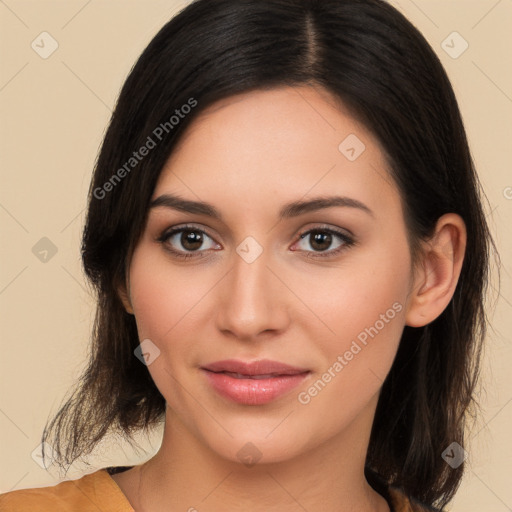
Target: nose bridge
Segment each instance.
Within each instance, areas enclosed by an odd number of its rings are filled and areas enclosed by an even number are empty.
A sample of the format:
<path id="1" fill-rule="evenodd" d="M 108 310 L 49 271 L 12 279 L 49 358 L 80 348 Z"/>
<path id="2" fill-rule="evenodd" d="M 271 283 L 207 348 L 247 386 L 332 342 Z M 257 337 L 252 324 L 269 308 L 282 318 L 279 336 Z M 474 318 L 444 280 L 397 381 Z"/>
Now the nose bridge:
<path id="1" fill-rule="evenodd" d="M 279 330 L 286 324 L 284 301 L 286 300 L 279 291 L 279 282 L 267 266 L 271 266 L 272 255 L 253 240 L 245 240 L 237 248 L 233 256 L 233 266 L 225 281 L 222 299 L 218 304 L 219 309 L 217 318 L 220 330 L 229 330 L 239 338 L 250 338 L 265 330 Z"/>

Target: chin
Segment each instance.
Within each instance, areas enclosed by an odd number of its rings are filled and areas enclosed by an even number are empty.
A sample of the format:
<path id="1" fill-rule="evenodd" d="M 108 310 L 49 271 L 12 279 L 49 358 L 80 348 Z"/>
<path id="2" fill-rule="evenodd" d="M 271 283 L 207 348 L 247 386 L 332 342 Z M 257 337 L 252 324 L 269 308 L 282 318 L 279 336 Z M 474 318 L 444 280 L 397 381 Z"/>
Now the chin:
<path id="1" fill-rule="evenodd" d="M 292 459 L 300 455 L 307 450 L 306 446 L 293 436 L 291 436 L 283 431 L 280 436 L 268 436 L 268 430 L 262 431 L 260 435 L 254 433 L 251 435 L 244 434 L 236 435 L 232 438 L 219 440 L 210 440 L 209 444 L 211 449 L 220 457 L 229 461 L 237 463 L 249 468 L 259 465 L 281 463 Z"/>

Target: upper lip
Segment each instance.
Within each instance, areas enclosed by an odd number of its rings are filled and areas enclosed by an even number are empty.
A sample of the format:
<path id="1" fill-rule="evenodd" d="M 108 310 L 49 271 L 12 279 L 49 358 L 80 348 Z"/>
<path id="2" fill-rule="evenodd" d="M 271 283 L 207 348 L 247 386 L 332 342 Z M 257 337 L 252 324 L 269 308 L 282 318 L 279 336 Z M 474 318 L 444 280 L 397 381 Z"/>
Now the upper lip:
<path id="1" fill-rule="evenodd" d="M 230 359 L 218 361 L 202 366 L 202 368 L 213 372 L 231 372 L 249 376 L 274 374 L 275 375 L 292 375 L 304 373 L 309 371 L 308 369 L 296 367 L 276 361 L 265 359 L 253 361 L 246 361 Z"/>

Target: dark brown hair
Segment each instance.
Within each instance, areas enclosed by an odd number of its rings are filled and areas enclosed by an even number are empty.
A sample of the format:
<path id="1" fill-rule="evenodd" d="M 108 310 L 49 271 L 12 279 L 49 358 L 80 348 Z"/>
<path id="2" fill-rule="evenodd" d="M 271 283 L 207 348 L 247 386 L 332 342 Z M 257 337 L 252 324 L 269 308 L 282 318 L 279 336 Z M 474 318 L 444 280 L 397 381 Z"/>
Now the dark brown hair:
<path id="1" fill-rule="evenodd" d="M 149 201 L 162 168 L 187 127 L 208 106 L 221 99 L 252 90 L 308 84 L 320 85 L 341 101 L 379 140 L 387 155 L 391 175 L 401 192 L 412 255 L 420 242 L 432 235 L 437 219 L 448 211 L 461 215 L 467 227 L 466 255 L 456 291 L 447 308 L 436 320 L 422 328 L 405 327 L 396 358 L 382 388 L 367 454 L 367 469 L 425 504 L 443 506 L 451 499 L 460 482 L 465 464 L 453 470 L 440 455 L 454 441 L 464 446 L 465 421 L 472 405 L 486 323 L 483 305 L 488 273 L 488 252 L 494 245 L 483 213 L 481 188 L 474 168 L 458 106 L 448 78 L 436 54 L 416 28 L 392 6 L 380 0 L 197 0 L 168 22 L 145 49 L 124 84 L 102 145 L 91 184 L 82 249 L 84 270 L 97 292 L 98 302 L 89 363 L 75 390 L 45 429 L 42 439 L 54 447 L 57 461 L 62 467 L 90 453 L 110 429 L 128 437 L 163 420 L 166 404 L 146 368 L 133 354 L 139 343 L 134 317 L 126 312 L 118 296 L 117 285 L 124 282 L 131 255 L 145 225 Z M 143 159 L 126 168 L 135 151 L 155 136 L 156 127 L 160 127 L 158 143 Z M 176 111 L 188 113 L 171 122 Z"/>

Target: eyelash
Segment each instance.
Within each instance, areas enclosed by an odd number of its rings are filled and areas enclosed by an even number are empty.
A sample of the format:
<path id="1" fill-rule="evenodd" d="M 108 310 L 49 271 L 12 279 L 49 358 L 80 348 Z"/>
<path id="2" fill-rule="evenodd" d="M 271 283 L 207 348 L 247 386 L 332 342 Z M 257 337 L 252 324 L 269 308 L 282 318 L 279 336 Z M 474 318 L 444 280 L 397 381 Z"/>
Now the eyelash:
<path id="1" fill-rule="evenodd" d="M 328 251 L 307 251 L 307 258 L 326 258 L 335 256 L 356 244 L 355 240 L 348 235 L 342 232 L 329 227 L 320 226 L 312 228 L 299 234 L 299 240 L 301 240 L 313 232 L 328 233 L 340 239 L 342 243 L 338 248 Z M 164 246 L 172 236 L 178 233 L 189 231 L 206 235 L 213 240 L 213 238 L 207 232 L 192 225 L 185 225 L 172 228 L 163 232 L 156 240 Z M 178 251 L 167 246 L 165 248 L 168 252 L 172 253 L 174 257 L 185 259 L 194 258 L 201 258 L 205 257 L 202 253 L 207 252 L 204 250 L 185 253 Z"/>

